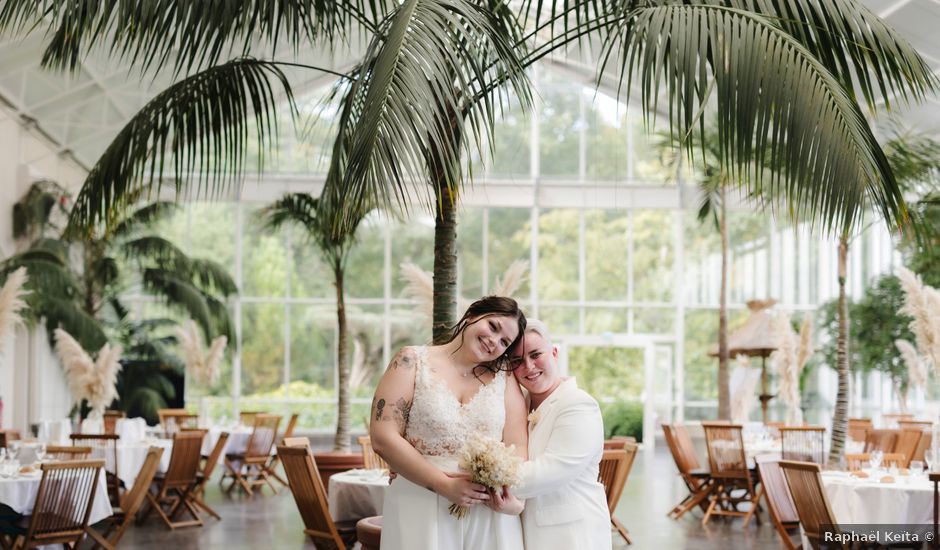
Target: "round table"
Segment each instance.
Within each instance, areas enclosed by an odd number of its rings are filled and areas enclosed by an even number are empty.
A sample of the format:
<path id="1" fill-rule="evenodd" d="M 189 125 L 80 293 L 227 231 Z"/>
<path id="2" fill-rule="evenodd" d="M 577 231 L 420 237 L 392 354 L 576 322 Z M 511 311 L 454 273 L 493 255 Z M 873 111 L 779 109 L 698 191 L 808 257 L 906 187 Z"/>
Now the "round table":
<path id="1" fill-rule="evenodd" d="M 9 478 L 0 478 L 0 502 L 8 505 L 17 512 L 27 516 L 32 513 L 41 480 L 41 471 L 37 470 L 33 473 L 27 474 L 19 474 L 15 477 Z M 111 516 L 113 512 L 109 499 L 105 477 L 103 472 L 98 478 L 98 483 L 89 520 L 90 525 Z M 69 496 L 75 498 L 74 493 Z"/>
<path id="2" fill-rule="evenodd" d="M 330 514 L 334 521 L 357 520 L 366 517 L 382 515 L 385 492 L 389 485 L 389 475 L 383 470 L 365 470 L 357 469 L 335 474 L 329 478 L 328 503 Z"/>
<path id="3" fill-rule="evenodd" d="M 822 479 L 835 519 L 841 524 L 931 524 L 933 511 L 933 486 L 924 474 L 918 477 L 895 475 L 896 483 L 881 483 L 878 479 L 887 473 L 882 471 L 871 478 L 857 478 L 845 472 L 822 472 Z"/>

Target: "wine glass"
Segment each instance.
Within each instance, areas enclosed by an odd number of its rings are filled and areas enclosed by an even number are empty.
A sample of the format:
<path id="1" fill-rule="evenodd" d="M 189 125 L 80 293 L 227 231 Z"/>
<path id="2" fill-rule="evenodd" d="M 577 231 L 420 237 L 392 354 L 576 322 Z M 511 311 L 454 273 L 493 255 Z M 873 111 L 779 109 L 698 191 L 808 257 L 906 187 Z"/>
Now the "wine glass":
<path id="1" fill-rule="evenodd" d="M 870 453 L 870 465 L 873 470 L 877 470 L 880 468 L 883 458 L 883 452 L 879 450 L 875 450 Z"/>
<path id="2" fill-rule="evenodd" d="M 924 471 L 924 465 L 923 461 L 917 460 L 912 460 L 909 465 L 910 471 L 912 476 L 918 477 L 922 475 Z"/>
<path id="3" fill-rule="evenodd" d="M 937 458 L 933 450 L 927 450 L 925 453 L 925 460 L 927 467 L 928 472 L 934 472 L 934 467 Z"/>
<path id="4" fill-rule="evenodd" d="M 43 462 L 47 459 L 46 452 L 46 443 L 40 443 L 36 449 L 36 458 L 37 462 Z"/>

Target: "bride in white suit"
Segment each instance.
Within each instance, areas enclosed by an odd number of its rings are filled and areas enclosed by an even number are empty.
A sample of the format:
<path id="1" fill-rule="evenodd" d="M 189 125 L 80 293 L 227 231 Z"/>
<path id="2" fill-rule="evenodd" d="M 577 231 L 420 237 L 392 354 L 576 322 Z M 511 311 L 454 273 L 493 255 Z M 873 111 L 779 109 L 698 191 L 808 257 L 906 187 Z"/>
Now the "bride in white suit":
<path id="1" fill-rule="evenodd" d="M 522 345 L 514 353 L 514 373 L 517 380 L 528 392 L 529 417 L 528 432 L 528 461 L 523 466 L 522 483 L 511 490 L 495 494 L 491 506 L 496 510 L 511 514 L 521 512 L 525 547 L 529 550 L 547 550 L 610 549 L 612 545 L 610 519 L 604 488 L 598 480 L 598 467 L 603 454 L 603 422 L 597 402 L 587 393 L 578 388 L 574 378 L 561 378 L 557 364 L 557 348 L 552 343 L 550 334 L 545 324 L 537 320 L 528 320 Z"/>

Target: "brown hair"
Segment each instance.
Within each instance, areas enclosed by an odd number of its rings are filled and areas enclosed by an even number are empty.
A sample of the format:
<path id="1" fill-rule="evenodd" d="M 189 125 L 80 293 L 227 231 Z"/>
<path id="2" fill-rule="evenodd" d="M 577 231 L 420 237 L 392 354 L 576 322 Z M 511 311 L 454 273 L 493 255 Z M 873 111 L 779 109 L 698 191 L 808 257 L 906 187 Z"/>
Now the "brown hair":
<path id="1" fill-rule="evenodd" d="M 445 344 L 452 342 L 460 337 L 462 347 L 464 331 L 467 327 L 489 317 L 496 316 L 512 317 L 518 325 L 518 333 L 516 337 L 501 355 L 492 361 L 480 364 L 473 368 L 475 377 L 478 366 L 492 372 L 507 371 L 513 370 L 510 359 L 512 353 L 516 346 L 522 341 L 526 327 L 526 318 L 515 299 L 499 296 L 486 296 L 472 303 L 457 323 L 453 326 L 451 335 Z"/>

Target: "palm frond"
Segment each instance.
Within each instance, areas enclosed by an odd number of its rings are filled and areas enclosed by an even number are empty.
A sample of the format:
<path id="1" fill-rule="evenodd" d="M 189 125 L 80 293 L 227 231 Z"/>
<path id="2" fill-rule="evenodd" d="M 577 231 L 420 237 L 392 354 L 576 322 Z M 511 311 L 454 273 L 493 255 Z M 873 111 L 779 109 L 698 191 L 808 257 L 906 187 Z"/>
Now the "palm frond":
<path id="1" fill-rule="evenodd" d="M 225 303 L 210 295 L 204 295 L 213 323 L 214 330 L 205 332 L 206 338 L 210 338 L 214 335 L 224 335 L 231 341 L 234 337 L 234 328 L 232 322 L 231 315 Z"/>
<path id="2" fill-rule="evenodd" d="M 28 279 L 26 267 L 20 267 L 7 277 L 0 289 L 0 362 L 3 358 L 3 347 L 13 327 L 23 322 L 19 312 L 26 307 L 24 296 L 29 292 L 23 289 Z"/>
<path id="3" fill-rule="evenodd" d="M 241 58 L 213 67 L 178 82 L 156 96 L 125 125 L 88 174 L 70 215 L 68 231 L 71 235 L 86 233 L 90 227 L 112 222 L 107 213 L 129 206 L 128 198 L 139 194 L 141 189 L 159 192 L 166 171 L 171 171 L 177 193 L 194 179 L 200 184 L 197 193 L 213 195 L 234 184 L 242 170 L 250 123 L 257 125 L 258 152 L 263 152 L 277 134 L 276 111 L 282 100 L 275 91 L 275 83 L 281 87 L 293 112 L 293 95 L 287 78 L 275 64 L 247 58 Z M 172 158 L 172 169 L 165 166 L 167 158 Z"/>
<path id="4" fill-rule="evenodd" d="M 119 246 L 126 259 L 149 260 L 170 271 L 188 272 L 191 267 L 191 262 L 187 255 L 173 243 L 167 239 L 156 235 L 146 235 L 121 243 Z"/>
<path id="5" fill-rule="evenodd" d="M 125 236 L 136 230 L 148 227 L 155 222 L 175 213 L 178 209 L 178 205 L 172 202 L 164 201 L 158 201 L 146 205 L 123 217 L 114 227 L 112 231 L 112 237 L 118 237 Z"/>
<path id="6" fill-rule="evenodd" d="M 61 328 L 76 338 L 85 349 L 98 349 L 108 340 L 99 320 L 88 314 L 73 302 L 51 299 L 43 297 L 37 309 L 41 310 L 45 321 L 45 325 L 49 335 L 50 341 L 54 341 L 54 336 L 56 329 Z"/>
<path id="7" fill-rule="evenodd" d="M 289 223 L 294 223 L 300 225 L 312 236 L 316 232 L 316 228 L 320 221 L 317 215 L 319 200 L 308 193 L 288 193 L 259 211 L 258 215 L 265 227 L 271 230 L 277 230 Z"/>
<path id="8" fill-rule="evenodd" d="M 106 287 L 116 281 L 117 281 L 120 275 L 118 265 L 116 260 L 109 256 L 96 259 L 89 266 L 93 274 L 95 283 L 102 287 Z"/>
<path id="9" fill-rule="evenodd" d="M 237 293 L 238 289 L 234 281 L 227 271 L 224 266 L 212 260 L 200 258 L 191 258 L 189 264 L 191 280 L 203 291 L 212 291 L 226 297 L 231 295 Z"/>
<path id="10" fill-rule="evenodd" d="M 342 38 L 353 28 L 359 26 L 371 27 L 389 2 L 382 0 L 250 0 L 235 2 L 228 0 L 146 0 L 41 0 L 35 1 L 5 0 L 0 8 L 0 30 L 18 30 L 31 25 L 47 26 L 51 38 L 43 57 L 45 67 L 76 69 L 78 63 L 95 45 L 106 44 L 114 56 L 141 67 L 142 71 L 170 66 L 177 73 L 209 66 L 234 53 L 246 54 L 259 39 L 275 45 L 285 43 L 294 51 L 322 39 L 326 44 Z"/>
<path id="11" fill-rule="evenodd" d="M 769 20 L 753 13 L 725 7 L 683 5 L 648 7 L 632 11 L 605 45 L 604 64 L 615 56 L 629 91 L 634 77 L 638 81 L 642 104 L 647 113 L 656 113 L 662 87 L 667 94 L 669 127 L 681 136 L 705 132 L 700 112 L 710 98 L 709 90 L 714 87 L 717 104 L 716 118 L 722 163 L 732 177 L 752 188 L 765 185 L 769 195 L 787 199 L 795 217 L 818 220 L 829 229 L 848 229 L 859 220 L 868 197 L 889 222 L 901 225 L 908 217 L 897 183 L 884 155 L 856 103 L 812 53 Z M 754 151 L 769 151 L 770 155 L 754 155 Z"/>
<path id="12" fill-rule="evenodd" d="M 516 50 L 500 30 L 501 23 L 477 3 L 466 0 L 405 0 L 387 20 L 369 48 L 345 100 L 324 194 L 342 189 L 347 210 L 360 214 L 373 204 L 390 211 L 395 205 L 405 208 L 416 199 L 432 206 L 436 198 L 430 190 L 415 197 L 414 184 L 439 182 L 455 190 L 462 180 L 461 153 L 472 144 L 479 146 L 493 130 L 495 120 L 509 100 L 505 86 L 489 94 L 491 82 L 505 82 L 525 109 L 532 105 L 527 79 Z"/>
<path id="13" fill-rule="evenodd" d="M 142 280 L 144 288 L 162 300 L 168 305 L 176 309 L 184 312 L 198 323 L 207 334 L 211 334 L 213 325 L 209 307 L 206 298 L 197 288 L 187 281 L 176 276 L 172 272 L 159 269 L 147 268 L 142 274 Z"/>

